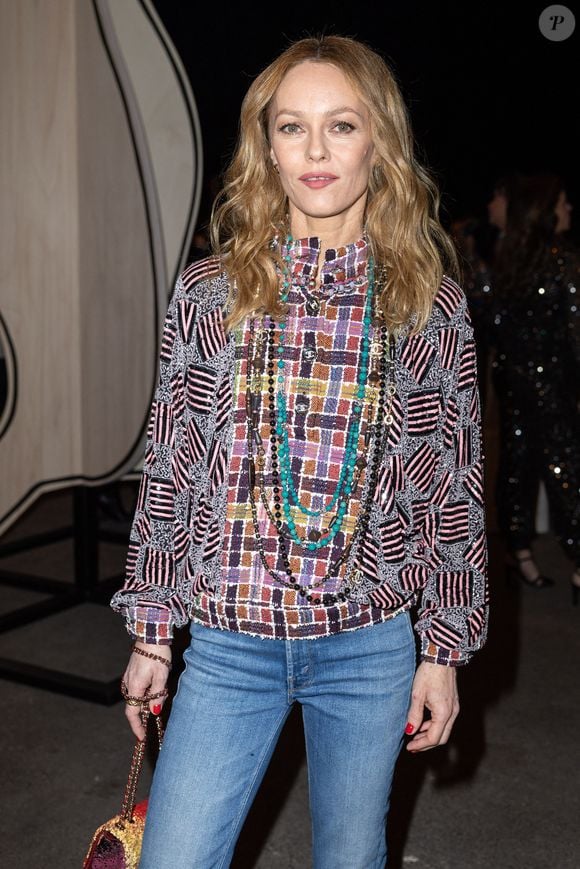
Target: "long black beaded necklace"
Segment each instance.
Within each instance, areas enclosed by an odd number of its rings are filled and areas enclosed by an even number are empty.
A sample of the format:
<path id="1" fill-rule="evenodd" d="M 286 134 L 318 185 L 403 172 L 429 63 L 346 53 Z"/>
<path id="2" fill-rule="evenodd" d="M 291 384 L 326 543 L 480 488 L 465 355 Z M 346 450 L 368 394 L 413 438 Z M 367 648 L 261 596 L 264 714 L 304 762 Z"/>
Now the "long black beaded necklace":
<path id="1" fill-rule="evenodd" d="M 274 384 L 275 380 L 276 359 L 274 355 L 275 333 L 275 322 L 270 318 L 267 342 L 268 394 L 268 404 L 272 461 L 272 474 L 273 484 L 278 490 L 282 491 L 282 483 L 280 479 L 279 458 L 279 423 L 275 400 Z M 330 542 L 328 534 L 336 523 L 342 524 L 342 517 L 346 512 L 349 500 L 356 492 L 361 474 L 366 462 L 366 457 L 363 453 L 355 462 L 351 484 L 336 492 L 333 501 L 336 499 L 334 514 L 325 533 L 314 529 L 309 532 L 306 538 L 299 538 L 299 543 L 311 550 L 315 547 L 310 544 L 322 543 L 318 548 Z M 268 510 L 262 461 L 259 477 L 261 499 Z M 373 415 L 374 397 L 367 404 L 367 432 L 371 426 Z M 275 510 L 278 520 L 282 521 L 282 513 L 278 497 Z M 282 532 L 296 542 L 296 535 L 287 534 L 282 523 Z M 368 448 L 370 439 L 366 438 L 364 444 L 365 452 Z M 322 511 L 309 511 L 312 516 L 326 512 Z M 377 390 L 371 389 L 372 394 Z"/>
<path id="2" fill-rule="evenodd" d="M 392 404 L 395 391 L 394 369 L 395 365 L 395 339 L 383 323 L 378 327 L 380 336 L 378 368 L 371 371 L 369 381 L 374 388 L 378 387 L 378 399 L 374 425 L 372 421 L 372 401 L 369 406 L 368 422 L 364 438 L 365 453 L 357 458 L 351 496 L 356 491 L 363 469 L 368 466 L 370 472 L 367 496 L 361 508 L 350 540 L 339 557 L 332 562 L 323 577 L 312 583 L 303 585 L 297 581 L 292 572 L 285 537 L 290 535 L 285 531 L 282 517 L 281 492 L 278 451 L 277 420 L 274 383 L 275 373 L 273 347 L 275 322 L 270 318 L 269 329 L 262 328 L 260 342 L 256 338 L 255 320 L 251 317 L 247 359 L 246 384 L 246 407 L 249 493 L 254 535 L 260 559 L 265 569 L 271 577 L 284 586 L 295 590 L 310 603 L 327 605 L 345 600 L 351 589 L 348 585 L 336 595 L 324 593 L 322 601 L 308 592 L 319 588 L 336 575 L 339 569 L 349 556 L 354 545 L 363 540 L 368 528 L 373 497 L 377 484 L 380 466 L 392 419 Z M 270 508 L 265 489 L 264 469 L 267 457 L 259 430 L 262 374 L 265 367 L 265 341 L 267 341 L 268 371 L 268 405 L 270 433 L 272 486 L 274 506 Z M 286 576 L 282 575 L 268 564 L 258 520 L 255 490 L 258 481 L 260 490 L 260 496 L 268 517 L 276 528 L 281 558 Z M 356 584 L 358 577 L 352 574 L 352 584 Z M 254 443 L 256 447 L 256 458 L 254 458 Z"/>

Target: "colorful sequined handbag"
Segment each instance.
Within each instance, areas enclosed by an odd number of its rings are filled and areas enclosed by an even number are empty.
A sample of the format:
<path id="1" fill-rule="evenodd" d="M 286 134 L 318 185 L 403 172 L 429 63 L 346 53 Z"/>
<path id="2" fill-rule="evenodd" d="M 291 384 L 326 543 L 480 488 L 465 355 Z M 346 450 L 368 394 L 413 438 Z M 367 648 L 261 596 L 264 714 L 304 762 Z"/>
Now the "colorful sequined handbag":
<path id="1" fill-rule="evenodd" d="M 135 805 L 135 795 L 144 759 L 147 738 L 142 741 L 137 740 L 134 748 L 129 775 L 125 791 L 121 812 L 96 830 L 83 864 L 83 869 L 137 869 L 140 857 L 148 800 L 145 799 Z M 160 749 L 163 741 L 163 731 L 160 716 L 153 716 L 156 724 Z M 143 723 L 147 734 L 150 714 L 149 709 L 145 708 L 142 714 Z"/>

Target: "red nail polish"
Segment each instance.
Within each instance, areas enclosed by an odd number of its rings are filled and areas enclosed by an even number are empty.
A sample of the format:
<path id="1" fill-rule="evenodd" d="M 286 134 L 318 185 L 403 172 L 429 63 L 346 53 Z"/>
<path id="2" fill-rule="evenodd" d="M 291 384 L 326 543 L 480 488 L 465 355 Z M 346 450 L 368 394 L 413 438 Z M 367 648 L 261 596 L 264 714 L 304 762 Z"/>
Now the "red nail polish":
<path id="1" fill-rule="evenodd" d="M 159 715 L 161 711 L 161 705 L 155 705 L 152 710 L 154 715 Z"/>
<path id="2" fill-rule="evenodd" d="M 413 732 L 414 728 L 414 727 L 411 723 L 407 723 L 405 730 L 406 735 L 407 734 L 411 734 Z"/>

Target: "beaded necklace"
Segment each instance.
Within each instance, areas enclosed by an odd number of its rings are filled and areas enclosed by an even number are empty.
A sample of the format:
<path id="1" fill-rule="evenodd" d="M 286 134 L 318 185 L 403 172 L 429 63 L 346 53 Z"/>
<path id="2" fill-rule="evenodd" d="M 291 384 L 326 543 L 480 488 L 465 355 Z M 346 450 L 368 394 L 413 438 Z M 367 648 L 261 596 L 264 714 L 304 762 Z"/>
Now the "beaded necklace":
<path id="1" fill-rule="evenodd" d="M 268 328 L 263 327 L 257 340 L 254 317 L 250 320 L 246 380 L 246 409 L 248 453 L 249 494 L 256 544 L 264 569 L 279 583 L 295 590 L 309 601 L 318 604 L 322 599 L 307 593 L 321 587 L 336 574 L 351 552 L 353 545 L 363 539 L 368 528 L 373 495 L 392 417 L 392 403 L 395 392 L 394 373 L 395 341 L 383 323 L 376 331 L 377 342 L 371 355 L 369 346 L 374 285 L 374 271 L 371 260 L 369 264 L 369 280 L 366 294 L 360 366 L 355 403 L 357 407 L 347 441 L 348 468 L 339 479 L 334 496 L 324 510 L 311 511 L 301 505 L 291 479 L 285 397 L 282 390 L 284 365 L 283 354 L 286 321 L 279 323 L 280 334 L 275 362 L 275 321 L 270 317 Z M 368 465 L 370 474 L 367 497 L 359 512 L 351 538 L 341 554 L 329 567 L 324 576 L 312 583 L 303 585 L 296 581 L 291 569 L 285 536 L 311 551 L 327 546 L 342 526 L 350 498 L 357 488 L 362 471 Z M 268 395 L 270 430 L 273 509 L 268 502 L 264 474 L 266 455 L 259 429 L 262 388 L 262 373 L 265 367 L 266 343 L 268 363 Z M 255 494 L 256 482 L 268 517 L 276 528 L 285 577 L 269 565 L 259 526 Z M 303 515 L 319 516 L 340 504 L 325 534 L 313 529 L 306 538 L 300 537 L 291 514 L 291 500 Z M 367 407 L 367 427 L 362 455 L 356 457 L 361 425 L 365 388 L 370 360 L 369 356 L 375 357 L 369 378 L 371 397 Z M 327 605 L 344 599 L 351 590 L 348 586 L 338 595 L 324 594 L 322 602 Z M 285 268 L 281 297 L 287 303 L 290 286 L 289 268 Z M 289 246 L 292 240 L 288 237 L 286 263 L 290 262 Z M 376 418 L 373 424 L 373 408 L 377 396 Z M 286 519 L 286 532 L 282 516 Z"/>
<path id="2" fill-rule="evenodd" d="M 257 429 L 259 422 L 259 409 L 261 398 L 261 374 L 263 363 L 259 356 L 260 350 L 253 354 L 251 349 L 259 346 L 255 336 L 255 328 L 253 320 L 250 324 L 250 336 L 248 362 L 249 371 L 252 367 L 256 376 L 248 380 L 248 389 L 251 394 L 249 398 L 247 393 L 246 406 L 254 409 L 252 416 L 252 434 L 256 444 L 256 458 L 253 469 L 250 464 L 250 472 L 254 484 L 258 481 L 261 499 L 272 522 L 283 529 L 282 519 L 284 484 L 281 480 L 279 457 L 280 442 L 275 401 L 275 391 L 273 385 L 275 381 L 273 352 L 274 338 L 273 331 L 274 323 L 270 320 L 270 330 L 262 330 L 262 340 L 266 334 L 268 346 L 268 397 L 272 462 L 272 474 L 274 490 L 274 517 L 267 499 L 264 476 L 265 456 L 261 435 Z M 316 548 L 310 544 L 326 539 L 325 546 L 334 536 L 332 530 L 344 513 L 350 497 L 356 491 L 361 473 L 366 464 L 365 453 L 355 460 L 352 480 L 347 490 L 343 490 L 339 507 L 329 524 L 328 529 L 332 533 L 324 538 L 320 531 L 312 529 L 306 538 L 299 537 L 298 542 L 310 549 Z M 369 388 L 370 397 L 367 406 L 367 429 L 365 433 L 364 446 L 368 451 L 374 407 L 378 393 L 376 387 Z M 281 530 L 283 534 L 292 538 L 290 531 Z M 321 515 L 323 511 L 318 511 L 317 515 Z M 257 476 L 255 470 L 256 466 L 258 470 Z M 377 380 L 379 374 L 375 372 Z M 310 512 L 315 516 L 315 511 Z"/>
<path id="3" fill-rule="evenodd" d="M 307 548 L 315 550 L 327 545 L 340 530 L 346 513 L 348 498 L 352 492 L 355 474 L 356 456 L 362 419 L 363 402 L 368 371 L 374 285 L 374 265 L 371 257 L 369 261 L 369 273 L 366 294 L 360 352 L 361 363 L 359 369 L 356 396 L 353 406 L 353 415 L 347 431 L 345 454 L 335 492 L 330 502 L 320 510 L 312 510 L 304 506 L 300 501 L 292 480 L 289 445 L 286 397 L 281 387 L 284 381 L 282 372 L 285 366 L 282 356 L 284 352 L 285 324 L 283 320 L 279 325 L 278 358 L 278 416 L 276 433 L 279 440 L 280 474 L 283 486 L 283 506 L 285 517 L 294 541 L 298 543 L 302 542 L 298 534 L 290 509 L 291 504 L 297 507 L 302 514 L 313 517 L 332 511 L 339 500 L 337 519 L 333 524 L 330 534 L 317 541 L 310 541 Z M 281 296 L 282 301 L 287 304 L 290 287 L 290 279 L 286 268 Z M 271 321 L 271 331 L 273 335 L 274 323 Z M 288 249 L 291 243 L 290 237 L 287 241 Z"/>

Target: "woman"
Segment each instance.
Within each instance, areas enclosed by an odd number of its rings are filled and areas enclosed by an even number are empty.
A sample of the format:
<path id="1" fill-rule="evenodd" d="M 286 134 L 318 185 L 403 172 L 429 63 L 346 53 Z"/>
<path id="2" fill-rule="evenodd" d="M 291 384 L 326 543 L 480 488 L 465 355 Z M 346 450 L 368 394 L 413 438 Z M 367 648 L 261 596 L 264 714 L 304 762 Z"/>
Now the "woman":
<path id="1" fill-rule="evenodd" d="M 191 619 L 191 640 L 152 789 L 141 867 L 228 866 L 241 828 L 294 700 L 302 705 L 308 761 L 315 867 L 382 867 L 386 865 L 385 824 L 393 768 L 405 732 L 410 752 L 420 752 L 447 741 L 458 710 L 456 671 L 483 642 L 487 607 L 478 401 L 472 335 L 462 291 L 443 271 L 454 274 L 454 250 L 437 219 L 438 194 L 424 169 L 415 161 L 405 106 L 390 71 L 376 54 L 357 41 L 333 36 L 295 42 L 253 82 L 242 105 L 240 138 L 213 221 L 214 259 L 196 264 L 182 274 L 169 309 L 143 477 L 131 539 L 127 585 L 113 600 L 137 642 L 124 677 L 130 698 L 163 692 L 173 628 Z M 417 669 L 409 611 L 423 594 L 418 623 L 423 658 Z M 142 737 L 138 706 L 126 707 L 133 732 Z M 150 701 L 156 715 L 162 703 Z"/>
<path id="2" fill-rule="evenodd" d="M 562 181 L 551 174 L 522 179 L 509 201 L 506 228 L 494 270 L 494 294 L 496 305 L 494 324 L 496 355 L 494 378 L 501 419 L 501 451 L 497 485 L 498 520 L 510 550 L 512 568 L 521 580 L 535 589 L 553 585 L 553 580 L 541 574 L 532 556 L 538 481 L 544 480 L 554 530 L 577 569 L 571 576 L 573 601 L 577 603 L 580 585 L 580 429 L 578 418 L 580 359 L 580 315 L 578 296 L 580 261 L 577 253 L 563 235 L 570 227 L 570 207 Z"/>
<path id="3" fill-rule="evenodd" d="M 491 292 L 489 269 L 479 250 L 478 238 L 480 226 L 477 219 L 467 216 L 456 220 L 451 224 L 450 233 L 459 256 L 463 275 L 463 290 L 467 297 L 476 346 L 477 369 L 479 374 L 479 392 L 483 416 L 485 414 L 487 377 L 489 366 L 489 332 L 490 326 Z"/>

